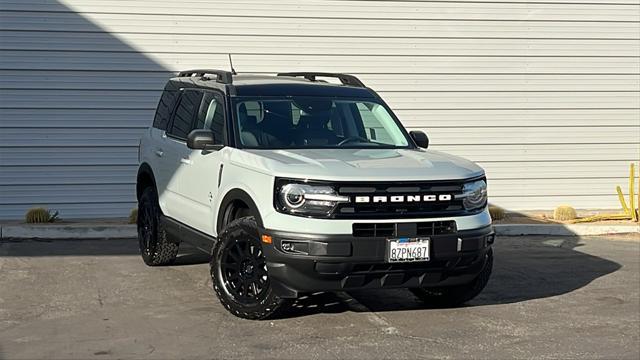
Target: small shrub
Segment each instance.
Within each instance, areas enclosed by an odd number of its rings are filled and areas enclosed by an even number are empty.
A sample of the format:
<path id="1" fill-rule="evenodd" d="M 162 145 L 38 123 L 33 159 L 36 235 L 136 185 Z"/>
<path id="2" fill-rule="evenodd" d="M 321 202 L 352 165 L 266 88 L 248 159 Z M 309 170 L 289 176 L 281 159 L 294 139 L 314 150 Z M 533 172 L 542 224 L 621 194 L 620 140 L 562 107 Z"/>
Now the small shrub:
<path id="1" fill-rule="evenodd" d="M 138 213 L 138 209 L 137 208 L 133 208 L 130 213 L 128 222 L 130 223 L 128 224 L 136 224 L 137 222 Z"/>
<path id="2" fill-rule="evenodd" d="M 492 219 L 495 220 L 503 220 L 506 216 L 505 210 L 503 208 L 493 205 L 489 205 L 489 211 Z"/>
<path id="3" fill-rule="evenodd" d="M 563 221 L 569 220 L 573 220 L 577 218 L 576 210 L 572 207 L 567 205 L 562 205 L 557 207 L 554 211 L 553 215 L 553 219 Z"/>
<path id="4" fill-rule="evenodd" d="M 43 207 L 35 207 L 37 208 L 32 208 L 27 211 L 25 215 L 25 223 L 49 223 L 58 220 L 58 216 L 59 212 L 57 211 L 53 212 L 50 210 Z"/>

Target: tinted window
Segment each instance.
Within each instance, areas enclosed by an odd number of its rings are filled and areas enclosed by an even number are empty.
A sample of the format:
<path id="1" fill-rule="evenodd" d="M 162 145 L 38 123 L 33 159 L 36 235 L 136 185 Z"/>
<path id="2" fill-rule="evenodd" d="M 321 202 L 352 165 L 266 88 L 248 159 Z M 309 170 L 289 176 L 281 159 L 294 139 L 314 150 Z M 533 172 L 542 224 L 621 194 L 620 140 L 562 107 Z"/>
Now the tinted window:
<path id="1" fill-rule="evenodd" d="M 224 144 L 224 124 L 225 120 L 224 115 L 224 107 L 220 98 L 215 96 L 213 92 L 205 92 L 200 105 L 197 117 L 196 118 L 195 128 L 202 129 L 209 129 L 213 131 L 216 144 Z"/>
<path id="2" fill-rule="evenodd" d="M 276 98 L 236 100 L 234 107 L 236 112 L 238 135 L 241 145 L 251 148 L 278 149 L 295 148 L 406 148 L 411 146 L 405 131 L 384 105 L 370 101 L 354 99 L 298 97 L 294 96 L 281 99 Z"/>
<path id="3" fill-rule="evenodd" d="M 202 96 L 201 91 L 189 90 L 185 90 L 180 98 L 179 103 L 176 109 L 171 128 L 168 132 L 171 135 L 178 138 L 185 139 L 192 128 L 192 124 L 196 111 L 199 109 Z"/>
<path id="4" fill-rule="evenodd" d="M 154 118 L 153 127 L 163 130 L 166 130 L 169 120 L 172 111 L 177 97 L 177 92 L 172 90 L 165 90 L 162 95 L 157 107 L 156 113 Z"/>

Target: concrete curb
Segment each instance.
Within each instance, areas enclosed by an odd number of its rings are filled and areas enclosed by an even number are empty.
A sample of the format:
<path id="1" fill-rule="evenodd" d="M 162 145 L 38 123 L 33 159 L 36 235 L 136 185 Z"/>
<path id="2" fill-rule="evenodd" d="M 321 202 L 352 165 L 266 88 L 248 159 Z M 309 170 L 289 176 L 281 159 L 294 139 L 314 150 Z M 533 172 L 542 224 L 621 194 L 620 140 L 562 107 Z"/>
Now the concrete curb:
<path id="1" fill-rule="evenodd" d="M 17 224 L 15 225 L 0 225 L 0 240 L 41 239 L 100 239 L 137 238 L 136 224 L 59 224 L 35 225 Z M 495 224 L 496 235 L 509 236 L 532 235 L 563 236 L 574 236 L 605 235 L 631 233 L 640 233 L 640 225 L 619 225 L 615 224 L 607 225 L 572 224 L 563 225 L 559 224 Z"/>
<path id="2" fill-rule="evenodd" d="M 496 224 L 494 227 L 497 235 L 509 236 L 532 235 L 567 236 L 578 236 L 605 235 L 634 233 L 640 233 L 640 225 L 623 225 L 617 224 L 605 225 L 583 224 Z"/>
<path id="3" fill-rule="evenodd" d="M 0 226 L 0 240 L 27 239 L 103 239 L 126 238 L 133 238 L 137 237 L 137 230 L 135 224 L 115 224 L 111 225 L 97 224 L 70 224 L 48 225 L 31 225 L 22 224 L 18 225 L 4 225 Z"/>

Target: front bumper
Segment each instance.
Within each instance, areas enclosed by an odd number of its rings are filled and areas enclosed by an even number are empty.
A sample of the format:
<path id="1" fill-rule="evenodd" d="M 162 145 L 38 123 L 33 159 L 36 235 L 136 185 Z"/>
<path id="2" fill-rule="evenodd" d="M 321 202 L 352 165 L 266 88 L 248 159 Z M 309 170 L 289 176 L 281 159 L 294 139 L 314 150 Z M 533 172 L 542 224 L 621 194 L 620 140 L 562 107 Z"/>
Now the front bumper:
<path id="1" fill-rule="evenodd" d="M 272 244 L 263 246 L 267 262 L 268 272 L 272 287 L 278 296 L 290 298 L 296 297 L 301 293 L 321 291 L 334 291 L 364 288 L 403 288 L 457 285 L 471 282 L 483 268 L 487 254 L 495 236 L 491 225 L 476 229 L 459 231 L 454 233 L 430 236 L 430 260 L 426 262 L 402 263 L 385 263 L 386 237 L 355 237 L 351 235 L 319 235 L 265 230 L 261 233 L 272 236 Z M 307 254 L 298 254 L 284 251 L 282 245 L 284 241 L 301 243 Z"/>

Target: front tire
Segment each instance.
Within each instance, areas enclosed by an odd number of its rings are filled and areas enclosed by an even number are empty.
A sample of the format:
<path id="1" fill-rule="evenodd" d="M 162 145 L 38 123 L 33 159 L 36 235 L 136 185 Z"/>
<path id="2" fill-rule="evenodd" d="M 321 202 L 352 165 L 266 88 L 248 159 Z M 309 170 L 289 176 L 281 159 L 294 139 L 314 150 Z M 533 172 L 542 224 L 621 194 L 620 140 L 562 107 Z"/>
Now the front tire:
<path id="1" fill-rule="evenodd" d="M 156 191 L 151 187 L 147 187 L 143 192 L 139 200 L 138 211 L 137 228 L 140 252 L 144 262 L 150 266 L 170 265 L 175 260 L 178 253 L 179 244 L 169 240 L 165 227 L 160 218 L 161 212 L 158 202 Z"/>
<path id="2" fill-rule="evenodd" d="M 213 252 L 210 268 L 214 291 L 222 304 L 230 313 L 241 318 L 259 320 L 266 319 L 274 316 L 286 307 L 288 301 L 280 298 L 275 295 L 271 287 L 266 266 L 266 262 L 259 237 L 258 227 L 253 217 L 244 217 L 231 222 L 219 236 Z"/>
<path id="3" fill-rule="evenodd" d="M 445 287 L 415 288 L 409 290 L 428 305 L 441 308 L 456 307 L 460 306 L 474 298 L 484 289 L 488 282 L 492 272 L 493 262 L 493 252 L 490 248 L 486 255 L 485 263 L 483 268 L 479 274 L 471 283 L 462 285 Z"/>

